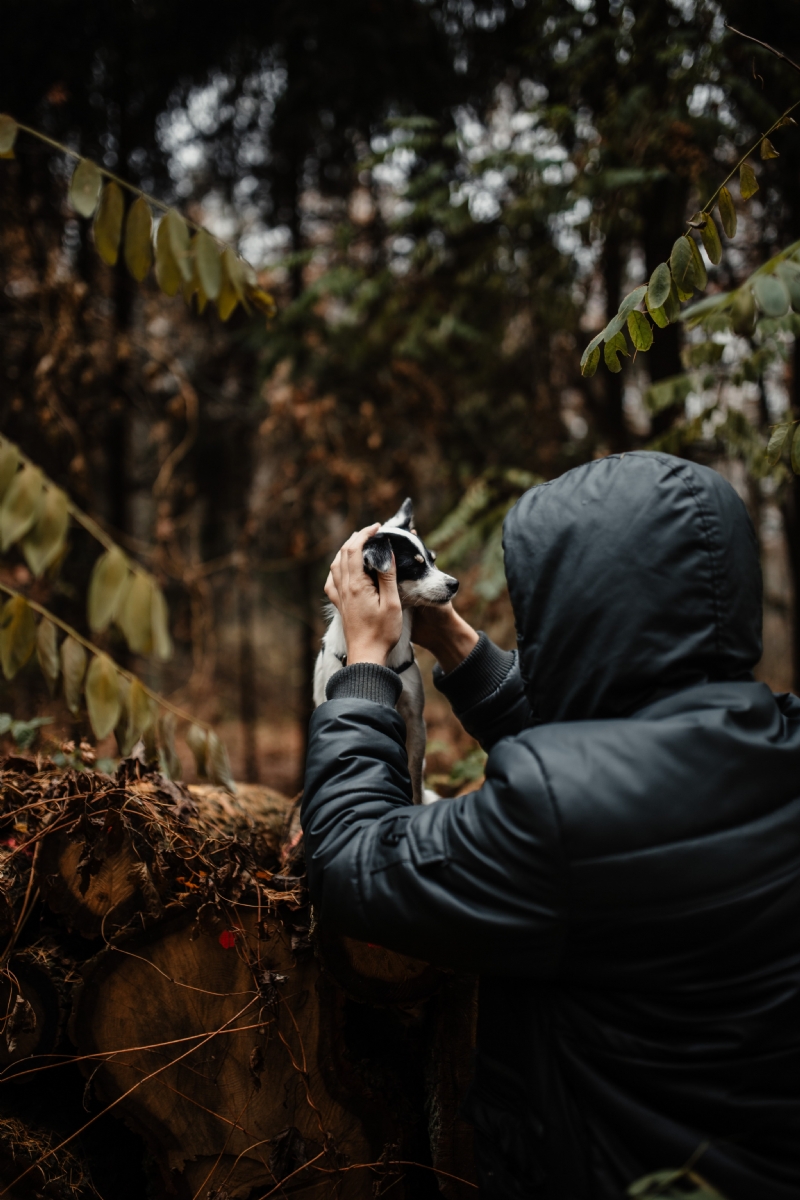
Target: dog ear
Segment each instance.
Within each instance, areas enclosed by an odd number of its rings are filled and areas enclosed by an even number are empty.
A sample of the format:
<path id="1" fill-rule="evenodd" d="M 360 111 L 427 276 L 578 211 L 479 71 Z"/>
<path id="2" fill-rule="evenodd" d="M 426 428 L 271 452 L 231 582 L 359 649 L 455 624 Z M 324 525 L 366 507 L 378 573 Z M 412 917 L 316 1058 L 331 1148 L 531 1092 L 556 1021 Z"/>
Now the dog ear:
<path id="1" fill-rule="evenodd" d="M 375 572 L 384 573 L 390 569 L 392 561 L 392 547 L 387 535 L 378 534 L 368 539 L 364 546 L 363 557 L 364 569 L 371 573 Z"/>
<path id="2" fill-rule="evenodd" d="M 413 526 L 414 517 L 413 512 L 413 505 L 410 498 L 406 498 L 401 506 L 393 517 L 384 523 L 387 526 L 395 527 L 400 529 L 411 530 Z"/>

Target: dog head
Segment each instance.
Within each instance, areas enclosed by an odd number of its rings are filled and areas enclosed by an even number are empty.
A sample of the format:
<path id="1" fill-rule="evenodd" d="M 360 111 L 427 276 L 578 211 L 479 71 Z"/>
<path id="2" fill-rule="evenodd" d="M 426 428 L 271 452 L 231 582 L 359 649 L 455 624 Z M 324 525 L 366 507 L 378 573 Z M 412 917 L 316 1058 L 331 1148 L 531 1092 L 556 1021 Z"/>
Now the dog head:
<path id="1" fill-rule="evenodd" d="M 396 565 L 398 589 L 403 607 L 410 607 L 446 603 L 457 593 L 459 582 L 435 567 L 435 553 L 428 549 L 413 529 L 413 507 L 410 499 L 406 499 L 396 514 L 381 526 L 378 532 L 365 543 L 363 559 L 365 571 L 377 582 L 377 573 L 390 569 L 392 552 Z"/>

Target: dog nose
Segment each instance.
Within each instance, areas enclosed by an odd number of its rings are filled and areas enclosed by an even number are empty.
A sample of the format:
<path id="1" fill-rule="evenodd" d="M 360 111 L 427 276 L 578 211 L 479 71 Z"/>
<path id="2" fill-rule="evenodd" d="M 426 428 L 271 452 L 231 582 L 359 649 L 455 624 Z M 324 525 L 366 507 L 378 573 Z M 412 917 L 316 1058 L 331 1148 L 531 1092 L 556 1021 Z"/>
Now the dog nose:
<path id="1" fill-rule="evenodd" d="M 459 582 L 457 579 L 447 576 L 447 586 L 449 597 L 453 597 L 457 592 L 459 588 Z"/>

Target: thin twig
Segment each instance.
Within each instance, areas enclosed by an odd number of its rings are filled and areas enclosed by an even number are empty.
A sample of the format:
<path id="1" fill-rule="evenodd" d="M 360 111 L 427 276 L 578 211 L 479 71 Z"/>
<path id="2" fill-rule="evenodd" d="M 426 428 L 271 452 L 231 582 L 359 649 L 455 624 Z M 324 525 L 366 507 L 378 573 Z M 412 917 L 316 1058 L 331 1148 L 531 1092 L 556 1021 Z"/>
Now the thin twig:
<path id="1" fill-rule="evenodd" d="M 766 49 L 782 61 L 784 61 L 797 71 L 800 72 L 800 66 L 784 53 L 771 45 L 755 37 L 735 28 L 726 21 L 725 28 L 737 35 Z"/>

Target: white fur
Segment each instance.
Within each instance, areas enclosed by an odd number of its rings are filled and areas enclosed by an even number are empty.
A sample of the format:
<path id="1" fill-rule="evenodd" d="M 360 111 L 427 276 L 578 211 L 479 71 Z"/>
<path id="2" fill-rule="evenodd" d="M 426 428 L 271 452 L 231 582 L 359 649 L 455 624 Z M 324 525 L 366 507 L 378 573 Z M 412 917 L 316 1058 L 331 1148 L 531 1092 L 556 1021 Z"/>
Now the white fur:
<path id="1" fill-rule="evenodd" d="M 403 689 L 396 706 L 406 725 L 406 744 L 414 804 L 429 804 L 441 798 L 437 794 L 424 787 L 426 729 L 423 715 L 424 693 L 420 670 L 416 661 L 399 675 Z M 398 587 L 403 609 L 403 629 L 400 639 L 387 658 L 387 666 L 397 668 L 415 657 L 411 641 L 412 607 L 443 603 L 450 599 L 453 579 L 432 566 L 421 579 L 401 582 Z M 334 605 L 327 605 L 329 624 L 315 665 L 313 698 L 315 707 L 325 702 L 327 681 L 344 665 L 340 659 L 346 654 L 346 643 L 340 616 Z M 417 535 L 399 526 L 401 518 L 399 514 L 385 523 L 379 531 L 407 537 L 422 554 L 426 556 L 426 549 Z"/>

